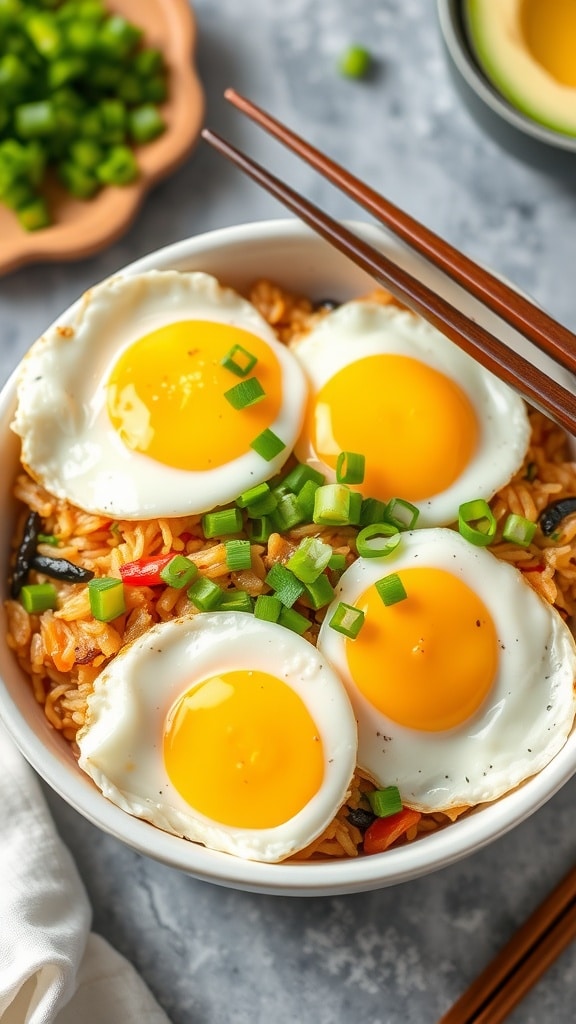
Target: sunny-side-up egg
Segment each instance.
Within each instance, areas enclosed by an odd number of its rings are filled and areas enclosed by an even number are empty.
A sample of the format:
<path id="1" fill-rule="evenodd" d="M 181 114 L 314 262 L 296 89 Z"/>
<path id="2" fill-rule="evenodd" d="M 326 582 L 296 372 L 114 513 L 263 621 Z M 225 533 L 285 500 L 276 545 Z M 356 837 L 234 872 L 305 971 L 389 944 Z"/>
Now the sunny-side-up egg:
<path id="1" fill-rule="evenodd" d="M 392 498 L 402 498 L 419 508 L 418 527 L 444 525 L 456 522 L 459 504 L 477 497 L 488 499 L 509 480 L 522 463 L 529 440 L 529 427 L 526 409 L 520 397 L 429 324 L 406 310 L 369 301 L 347 303 L 326 316 L 309 334 L 292 346 L 309 379 L 310 393 L 305 425 L 296 447 L 296 455 L 334 481 L 336 463 L 340 452 L 355 452 L 365 456 L 365 475 L 362 484 L 354 488 L 367 496 L 387 502 Z"/>
<path id="2" fill-rule="evenodd" d="M 106 797 L 129 813 L 149 821 L 161 829 L 245 859 L 278 862 L 305 847 L 325 829 L 345 800 L 356 763 L 356 722 L 346 691 L 333 669 L 310 643 L 281 626 L 238 612 L 204 614 L 160 623 L 116 656 L 97 679 L 88 702 L 87 722 L 78 735 L 81 768 L 90 775 Z"/>
<path id="3" fill-rule="evenodd" d="M 86 293 L 67 322 L 54 325 L 33 346 L 21 366 L 18 383 L 18 404 L 12 427 L 22 439 L 22 462 L 52 494 L 91 512 L 127 519 L 200 513 L 230 501 L 247 488 L 274 475 L 287 459 L 302 425 L 307 385 L 299 364 L 252 305 L 209 275 L 197 272 L 156 271 L 108 280 Z M 254 379 L 249 404 L 229 391 Z"/>
<path id="4" fill-rule="evenodd" d="M 388 557 L 360 558 L 342 575 L 336 599 L 364 612 L 364 622 L 356 639 L 350 639 L 329 626 L 335 605 L 328 609 L 317 644 L 346 684 L 357 716 L 359 741 L 358 762 L 381 785 L 397 785 L 405 805 L 424 812 L 444 811 L 494 800 L 543 768 L 566 742 L 575 714 L 576 651 L 572 634 L 557 612 L 526 584 L 518 570 L 445 528 L 408 532 Z M 397 575 L 407 597 L 385 605 L 379 591 L 401 590 L 394 583 L 376 587 L 383 578 Z"/>

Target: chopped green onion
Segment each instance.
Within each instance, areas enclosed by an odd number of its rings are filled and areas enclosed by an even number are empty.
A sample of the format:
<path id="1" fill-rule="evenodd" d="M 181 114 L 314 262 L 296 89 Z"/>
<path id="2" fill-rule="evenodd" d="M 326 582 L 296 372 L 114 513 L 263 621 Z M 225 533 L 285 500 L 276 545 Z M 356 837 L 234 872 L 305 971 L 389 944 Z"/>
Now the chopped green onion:
<path id="1" fill-rule="evenodd" d="M 392 498 L 386 506 L 386 510 L 384 516 L 384 520 L 395 526 L 401 531 L 414 529 L 420 513 L 418 508 L 406 500 L 399 498 Z"/>
<path id="2" fill-rule="evenodd" d="M 273 522 L 277 523 L 279 532 L 286 532 L 304 521 L 304 516 L 298 501 L 297 496 L 291 493 L 287 493 L 279 501 L 276 509 L 272 515 Z"/>
<path id="3" fill-rule="evenodd" d="M 55 586 L 49 583 L 42 583 L 40 584 L 30 584 L 22 586 L 20 592 L 20 600 L 25 610 L 30 614 L 41 614 L 44 610 L 53 609 L 57 607 L 57 592 Z"/>
<path id="4" fill-rule="evenodd" d="M 504 540 L 526 547 L 529 545 L 533 538 L 537 528 L 537 523 L 533 522 L 522 516 L 515 514 L 509 514 L 504 524 L 502 536 Z"/>
<path id="5" fill-rule="evenodd" d="M 265 398 L 265 392 L 262 386 L 256 377 L 249 377 L 235 385 L 224 393 L 224 396 L 234 409 L 239 410 L 250 407 Z"/>
<path id="6" fill-rule="evenodd" d="M 254 614 L 256 618 L 272 622 L 277 622 L 283 607 L 282 602 L 276 597 L 272 595 L 259 595 L 256 600 L 254 610 Z"/>
<path id="7" fill-rule="evenodd" d="M 107 622 L 111 621 L 126 611 L 125 604 L 123 581 L 113 577 L 101 577 L 92 579 L 88 583 L 88 588 L 90 607 L 93 617 L 99 621 Z"/>
<path id="8" fill-rule="evenodd" d="M 278 505 L 278 501 L 275 495 L 269 491 L 267 495 L 247 506 L 246 512 L 249 519 L 258 518 L 269 515 L 275 511 Z"/>
<path id="9" fill-rule="evenodd" d="M 279 618 L 279 624 L 302 636 L 310 627 L 311 623 L 306 617 L 297 612 L 292 608 L 286 607 L 282 607 Z"/>
<path id="10" fill-rule="evenodd" d="M 226 564 L 228 569 L 232 571 L 239 571 L 251 568 L 251 546 L 249 540 L 238 539 L 230 540 L 225 543 L 226 557 Z"/>
<path id="11" fill-rule="evenodd" d="M 254 609 L 254 602 L 250 595 L 245 591 L 241 590 L 235 591 L 225 591 L 224 596 L 218 606 L 218 611 L 236 611 L 252 613 Z"/>
<path id="12" fill-rule="evenodd" d="M 199 576 L 187 590 L 187 595 L 190 601 L 201 611 L 209 611 L 218 608 L 224 598 L 224 592 L 221 587 L 206 577 Z"/>
<path id="13" fill-rule="evenodd" d="M 325 476 L 307 464 L 297 464 L 286 476 L 283 481 L 287 488 L 294 493 L 299 494 L 304 486 L 309 480 L 320 486 L 325 482 Z"/>
<path id="14" fill-rule="evenodd" d="M 202 518 L 201 523 L 205 538 L 209 539 L 235 533 L 241 532 L 243 527 L 242 512 L 237 508 L 228 508 L 205 514 Z"/>
<path id="15" fill-rule="evenodd" d="M 365 615 L 364 611 L 340 601 L 329 621 L 329 626 L 333 629 L 341 633 L 350 639 L 356 639 L 364 623 Z"/>
<path id="16" fill-rule="evenodd" d="M 336 464 L 336 479 L 338 483 L 351 484 L 360 484 L 363 482 L 365 473 L 365 456 L 358 453 L 342 451 L 338 456 Z"/>
<path id="17" fill-rule="evenodd" d="M 111 148 L 106 158 L 96 169 L 96 174 L 101 184 L 118 185 L 127 184 L 135 180 L 139 173 L 136 159 L 131 149 L 123 145 L 116 145 Z"/>
<path id="18" fill-rule="evenodd" d="M 310 584 L 316 581 L 328 565 L 333 553 L 331 546 L 314 537 L 306 537 L 286 562 L 286 566 L 305 584 Z"/>
<path id="19" fill-rule="evenodd" d="M 54 535 L 39 533 L 37 536 L 38 543 L 41 543 L 56 547 L 59 546 L 60 541 L 58 537 Z"/>
<path id="20" fill-rule="evenodd" d="M 250 443 L 250 447 L 266 461 L 270 462 L 285 449 L 286 445 L 271 429 L 267 428 Z"/>
<path id="21" fill-rule="evenodd" d="M 381 818 L 388 817 L 401 811 L 403 806 L 399 791 L 396 786 L 389 786 L 382 789 L 372 791 L 367 793 L 368 800 L 373 812 L 376 816 Z"/>
<path id="22" fill-rule="evenodd" d="M 314 511 L 315 497 L 316 493 L 321 485 L 313 479 L 309 479 L 303 485 L 297 496 L 298 505 L 303 517 L 303 521 L 312 521 Z"/>
<path id="23" fill-rule="evenodd" d="M 183 589 L 191 584 L 198 574 L 198 569 L 196 565 L 183 555 L 177 554 L 159 573 L 161 579 L 169 586 L 176 589 Z"/>
<path id="24" fill-rule="evenodd" d="M 147 103 L 135 107 L 128 112 L 128 125 L 130 136 L 135 142 L 142 144 L 152 140 L 162 133 L 165 129 L 165 123 L 157 108 L 151 103 Z M 136 80 L 135 103 L 140 99 L 140 83 Z"/>
<path id="25" fill-rule="evenodd" d="M 291 607 L 304 591 L 304 585 L 290 570 L 280 563 L 276 563 L 271 568 L 265 578 L 265 582 L 273 589 L 277 598 L 287 607 Z"/>
<path id="26" fill-rule="evenodd" d="M 40 138 L 53 135 L 58 130 L 58 122 L 55 108 L 50 100 L 40 100 L 19 105 L 14 110 L 14 116 L 15 130 L 20 138 L 27 139 Z"/>
<path id="27" fill-rule="evenodd" d="M 359 525 L 361 516 L 361 511 L 363 500 L 362 495 L 358 492 L 350 491 L 350 498 L 348 519 L 351 525 Z"/>
<path id="28" fill-rule="evenodd" d="M 335 571 L 343 571 L 346 567 L 346 557 L 343 553 L 333 552 L 329 560 L 328 565 L 328 569 Z"/>
<path id="29" fill-rule="evenodd" d="M 362 503 L 359 526 L 364 527 L 376 523 L 382 523 L 385 519 L 387 505 L 383 502 L 373 498 L 365 498 Z"/>
<path id="30" fill-rule="evenodd" d="M 485 499 L 474 499 L 460 505 L 458 513 L 458 528 L 461 535 L 471 543 L 477 546 L 488 546 L 495 537 L 497 525 L 496 519 Z"/>
<path id="31" fill-rule="evenodd" d="M 338 68 L 341 74 L 346 77 L 356 79 L 361 79 L 367 75 L 371 67 L 371 57 L 369 52 L 365 47 L 356 44 L 350 46 L 341 56 L 338 63 Z"/>
<path id="32" fill-rule="evenodd" d="M 257 517 L 249 520 L 247 524 L 247 532 L 250 540 L 254 543 L 266 543 L 271 535 L 275 530 L 271 517 L 266 516 Z"/>
<path id="33" fill-rule="evenodd" d="M 50 219 L 47 207 L 45 201 L 40 197 L 38 197 L 26 205 L 18 209 L 17 214 L 18 221 L 25 230 L 30 231 L 37 230 L 49 225 Z"/>
<path id="34" fill-rule="evenodd" d="M 314 610 L 322 608 L 331 603 L 334 597 L 334 589 L 325 573 L 321 573 L 314 582 L 305 585 L 305 596 L 307 601 Z"/>
<path id="35" fill-rule="evenodd" d="M 383 602 L 386 606 L 390 606 L 407 598 L 407 594 L 401 579 L 397 573 L 391 573 L 375 583 L 376 589 Z"/>
<path id="36" fill-rule="evenodd" d="M 319 487 L 316 491 L 315 495 L 313 515 L 313 522 L 322 525 L 344 525 L 349 523 L 350 497 L 352 492 L 343 484 L 328 484 Z"/>
<path id="37" fill-rule="evenodd" d="M 292 494 L 294 493 L 291 488 L 286 485 L 284 481 L 282 481 L 273 487 L 271 492 L 274 497 L 278 503 L 281 499 L 288 494 Z"/>
<path id="38" fill-rule="evenodd" d="M 257 358 L 248 350 L 239 344 L 235 344 L 221 361 L 221 365 L 239 377 L 245 377 L 250 373 L 257 363 Z"/>
<path id="39" fill-rule="evenodd" d="M 243 492 L 236 498 L 236 504 L 238 507 L 243 509 L 258 502 L 271 493 L 268 483 L 264 482 L 254 486 Z M 276 502 L 274 502 L 274 507 L 276 506 Z"/>
<path id="40" fill-rule="evenodd" d="M 365 558 L 382 557 L 389 555 L 397 546 L 401 539 L 401 535 L 397 527 L 389 523 L 376 523 L 365 527 L 358 534 L 356 540 L 357 551 L 360 556 Z"/>

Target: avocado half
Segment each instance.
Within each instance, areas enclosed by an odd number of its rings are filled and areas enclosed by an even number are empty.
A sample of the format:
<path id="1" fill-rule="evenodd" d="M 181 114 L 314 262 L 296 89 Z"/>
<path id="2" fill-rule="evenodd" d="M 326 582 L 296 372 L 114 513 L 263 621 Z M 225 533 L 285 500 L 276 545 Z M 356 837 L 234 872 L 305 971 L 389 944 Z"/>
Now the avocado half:
<path id="1" fill-rule="evenodd" d="M 532 119 L 551 129 L 567 135 L 576 136 L 576 88 L 560 82 L 533 56 L 523 33 L 522 10 L 525 0 L 463 0 L 463 9 L 467 33 L 474 53 L 483 71 L 494 86 L 512 105 Z M 551 0 L 541 0 L 547 5 Z"/>

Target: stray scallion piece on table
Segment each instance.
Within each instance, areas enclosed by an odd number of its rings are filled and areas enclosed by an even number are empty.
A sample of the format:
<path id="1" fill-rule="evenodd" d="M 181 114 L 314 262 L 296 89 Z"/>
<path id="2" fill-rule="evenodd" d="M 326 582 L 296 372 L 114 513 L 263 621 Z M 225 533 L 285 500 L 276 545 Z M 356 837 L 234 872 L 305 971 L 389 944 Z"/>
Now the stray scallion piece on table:
<path id="1" fill-rule="evenodd" d="M 165 125 L 158 106 L 167 96 L 167 72 L 161 51 L 143 46 L 141 29 L 107 8 L 103 0 L 0 0 L 0 202 L 12 210 L 25 230 L 37 230 L 51 225 L 51 217 L 44 191 L 47 175 L 55 176 L 73 197 L 87 201 L 105 185 L 126 185 L 138 176 L 138 163 L 132 147 L 147 143 L 163 132 Z"/>

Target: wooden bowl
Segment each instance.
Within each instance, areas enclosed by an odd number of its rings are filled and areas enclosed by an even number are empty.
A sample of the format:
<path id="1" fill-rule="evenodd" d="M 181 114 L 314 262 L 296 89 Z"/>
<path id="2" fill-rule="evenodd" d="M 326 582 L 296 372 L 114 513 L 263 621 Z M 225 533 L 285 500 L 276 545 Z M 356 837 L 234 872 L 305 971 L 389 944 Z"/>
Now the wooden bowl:
<path id="1" fill-rule="evenodd" d="M 57 182 L 50 182 L 46 189 L 54 224 L 34 232 L 26 232 L 19 224 L 13 212 L 0 204 L 0 273 L 5 273 L 29 262 L 72 260 L 89 256 L 111 244 L 123 234 L 134 218 L 148 190 L 158 181 L 169 174 L 185 159 L 198 137 L 204 115 L 204 94 L 193 63 L 196 38 L 195 18 L 187 0 L 110 0 L 109 9 L 124 16 L 144 30 L 144 44 L 158 48 L 163 52 L 168 68 L 168 99 L 160 108 L 167 126 L 164 133 L 149 143 L 135 148 L 140 174 L 136 181 L 127 186 L 103 188 L 94 198 L 84 201 L 71 197 Z"/>

